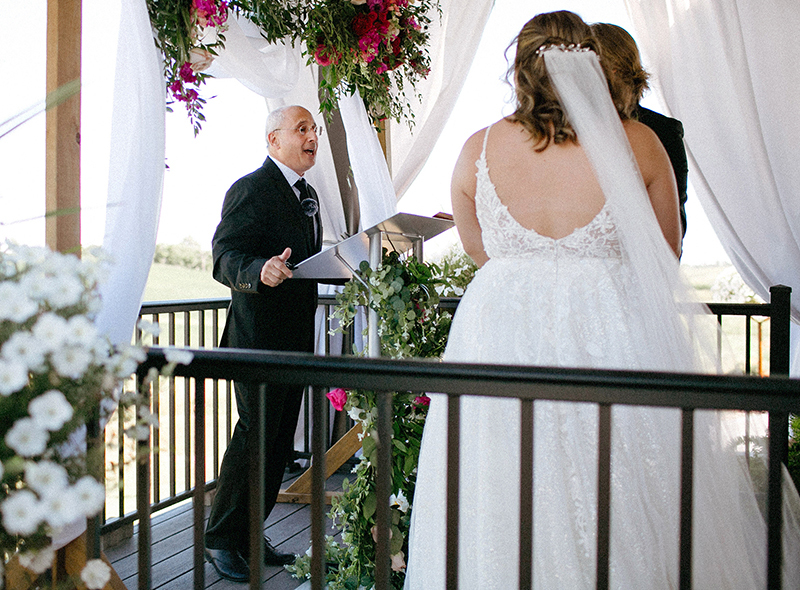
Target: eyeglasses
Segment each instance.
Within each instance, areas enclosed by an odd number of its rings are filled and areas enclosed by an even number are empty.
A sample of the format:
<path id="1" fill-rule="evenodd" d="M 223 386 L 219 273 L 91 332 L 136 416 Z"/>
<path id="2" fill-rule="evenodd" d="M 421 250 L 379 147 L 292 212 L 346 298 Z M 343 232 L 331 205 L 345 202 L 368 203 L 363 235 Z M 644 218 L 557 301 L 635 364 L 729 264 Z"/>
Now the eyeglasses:
<path id="1" fill-rule="evenodd" d="M 321 137 L 323 134 L 323 127 L 314 124 L 310 125 L 302 125 L 298 127 L 290 129 L 280 128 L 274 129 L 274 131 L 285 130 L 292 130 L 298 133 L 302 136 L 306 136 L 309 131 L 313 132 L 317 137 Z"/>

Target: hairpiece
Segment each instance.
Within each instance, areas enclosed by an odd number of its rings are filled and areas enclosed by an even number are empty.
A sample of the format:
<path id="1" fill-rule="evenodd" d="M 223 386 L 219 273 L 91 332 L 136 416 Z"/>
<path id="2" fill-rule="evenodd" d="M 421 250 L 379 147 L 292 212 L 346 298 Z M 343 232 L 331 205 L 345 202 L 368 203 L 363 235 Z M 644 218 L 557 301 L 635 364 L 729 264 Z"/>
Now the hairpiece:
<path id="1" fill-rule="evenodd" d="M 567 45 L 563 43 L 559 44 L 553 43 L 541 45 L 536 51 L 536 55 L 540 55 L 547 51 L 556 49 L 569 52 L 581 52 L 594 51 L 591 47 L 573 43 Z"/>

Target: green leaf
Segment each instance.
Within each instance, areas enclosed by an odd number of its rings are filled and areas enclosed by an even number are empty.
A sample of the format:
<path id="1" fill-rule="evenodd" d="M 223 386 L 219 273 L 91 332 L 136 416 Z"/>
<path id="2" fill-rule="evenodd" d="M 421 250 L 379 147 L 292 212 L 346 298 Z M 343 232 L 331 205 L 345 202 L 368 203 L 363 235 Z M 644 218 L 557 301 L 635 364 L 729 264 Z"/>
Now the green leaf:
<path id="1" fill-rule="evenodd" d="M 365 498 L 362 507 L 363 512 L 362 512 L 364 519 L 371 519 L 375 512 L 377 504 L 377 497 L 374 492 L 370 492 Z"/>

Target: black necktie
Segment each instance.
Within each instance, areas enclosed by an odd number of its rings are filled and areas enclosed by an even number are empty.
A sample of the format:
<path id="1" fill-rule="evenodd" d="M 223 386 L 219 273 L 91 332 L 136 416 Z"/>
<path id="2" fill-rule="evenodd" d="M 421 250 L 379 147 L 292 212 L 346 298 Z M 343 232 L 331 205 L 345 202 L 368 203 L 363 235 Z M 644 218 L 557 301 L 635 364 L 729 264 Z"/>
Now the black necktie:
<path id="1" fill-rule="evenodd" d="M 309 189 L 309 186 L 304 178 L 301 178 L 293 185 L 299 190 L 301 207 L 303 211 L 309 218 L 312 224 L 314 244 L 316 243 L 317 227 L 316 215 L 319 207 L 317 201 L 312 195 Z"/>

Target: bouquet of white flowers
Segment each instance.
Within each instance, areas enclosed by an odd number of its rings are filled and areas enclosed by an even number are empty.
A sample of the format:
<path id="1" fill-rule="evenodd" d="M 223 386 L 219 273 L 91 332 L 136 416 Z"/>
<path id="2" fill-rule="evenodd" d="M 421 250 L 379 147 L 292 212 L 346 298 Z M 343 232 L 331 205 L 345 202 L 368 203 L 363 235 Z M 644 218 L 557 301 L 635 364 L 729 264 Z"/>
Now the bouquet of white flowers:
<path id="1" fill-rule="evenodd" d="M 86 424 L 110 413 L 120 401 L 121 381 L 131 375 L 144 358 L 144 351 L 136 346 L 114 347 L 97 330 L 93 322 L 100 305 L 97 286 L 103 266 L 101 258 L 81 259 L 40 248 L 8 244 L 0 245 L 0 436 L 0 549 L 4 563 L 17 552 L 22 565 L 39 574 L 51 566 L 53 557 L 52 539 L 64 526 L 99 513 L 105 502 L 105 487 L 90 474 L 87 465 Z M 108 581 L 109 569 L 101 560 L 91 560 L 84 571 L 83 582 L 88 588 L 100 588 Z"/>

